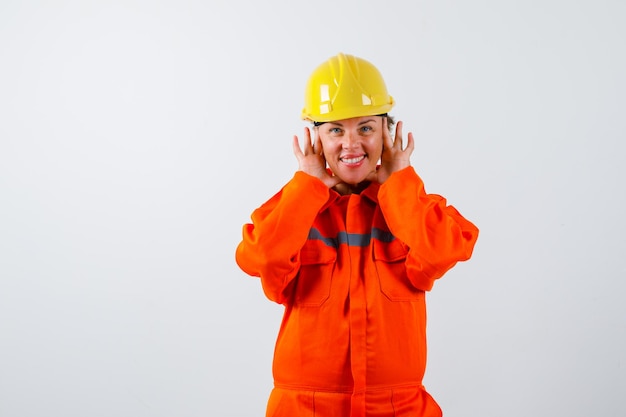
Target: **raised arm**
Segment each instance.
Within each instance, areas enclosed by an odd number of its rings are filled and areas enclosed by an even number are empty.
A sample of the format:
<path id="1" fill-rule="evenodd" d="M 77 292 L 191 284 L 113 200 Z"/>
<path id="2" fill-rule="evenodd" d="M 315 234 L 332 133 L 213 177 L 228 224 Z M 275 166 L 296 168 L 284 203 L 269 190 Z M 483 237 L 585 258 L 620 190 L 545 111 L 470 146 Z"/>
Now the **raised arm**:
<path id="1" fill-rule="evenodd" d="M 252 223 L 243 225 L 243 238 L 236 250 L 236 260 L 241 269 L 250 275 L 260 277 L 265 294 L 269 299 L 279 303 L 284 303 L 284 290 L 298 272 L 300 265 L 299 252 L 304 245 L 316 215 L 328 200 L 330 190 L 322 181 L 298 170 L 290 182 L 266 203 L 254 211 L 251 217 Z"/>
<path id="2" fill-rule="evenodd" d="M 392 174 L 379 189 L 378 198 L 383 215 L 392 234 L 408 246 L 409 250 L 406 262 L 407 273 L 410 280 L 415 287 L 426 291 L 431 289 L 435 281 L 458 262 L 470 259 L 478 234 L 478 228 L 459 213 L 453 206 L 447 205 L 446 199 L 439 195 L 426 193 L 423 182 L 412 167 L 408 167 Z"/>

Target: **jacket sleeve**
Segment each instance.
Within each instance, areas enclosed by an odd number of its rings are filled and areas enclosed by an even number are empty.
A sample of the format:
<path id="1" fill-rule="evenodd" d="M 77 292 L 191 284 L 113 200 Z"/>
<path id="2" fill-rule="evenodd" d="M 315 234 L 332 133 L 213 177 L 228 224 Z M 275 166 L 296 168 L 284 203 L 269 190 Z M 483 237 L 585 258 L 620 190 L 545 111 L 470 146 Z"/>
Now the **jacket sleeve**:
<path id="1" fill-rule="evenodd" d="M 316 216 L 329 199 L 329 189 L 322 181 L 298 170 L 290 181 L 273 197 L 251 214 L 252 223 L 243 225 L 243 238 L 236 250 L 236 262 L 243 271 L 252 276 L 260 277 L 265 294 L 270 300 L 283 304 L 286 298 L 285 290 L 297 274 L 300 267 L 300 250 L 305 244 Z"/>
<path id="2" fill-rule="evenodd" d="M 383 215 L 392 234 L 409 247 L 406 262 L 407 275 L 414 286 L 425 291 L 431 290 L 435 280 L 441 277 L 458 262 L 468 260 L 471 256 L 478 234 L 478 228 L 464 217 L 452 206 L 447 205 L 446 199 L 439 195 L 426 193 L 423 182 L 411 166 L 394 173 L 381 185 L 378 195 L 379 202 Z"/>

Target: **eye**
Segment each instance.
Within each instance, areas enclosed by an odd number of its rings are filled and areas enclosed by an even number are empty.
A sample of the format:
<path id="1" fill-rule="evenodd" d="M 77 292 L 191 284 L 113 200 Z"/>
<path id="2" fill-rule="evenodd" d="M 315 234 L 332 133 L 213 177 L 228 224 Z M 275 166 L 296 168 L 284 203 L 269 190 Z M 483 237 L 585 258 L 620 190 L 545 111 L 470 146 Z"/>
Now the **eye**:
<path id="1" fill-rule="evenodd" d="M 335 134 L 339 134 L 341 133 L 341 129 L 338 127 L 333 127 L 329 129 L 329 133 L 333 134 L 337 135 Z"/>
<path id="2" fill-rule="evenodd" d="M 360 130 L 361 130 L 362 133 L 369 133 L 373 131 L 373 127 L 369 126 L 365 125 L 367 126 L 362 126 Z"/>

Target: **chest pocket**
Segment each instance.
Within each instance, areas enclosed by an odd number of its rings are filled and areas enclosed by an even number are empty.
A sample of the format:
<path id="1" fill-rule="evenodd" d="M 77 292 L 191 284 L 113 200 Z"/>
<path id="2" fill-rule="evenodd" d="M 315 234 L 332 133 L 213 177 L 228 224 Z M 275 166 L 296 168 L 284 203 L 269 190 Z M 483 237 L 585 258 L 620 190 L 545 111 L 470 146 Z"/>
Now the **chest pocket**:
<path id="1" fill-rule="evenodd" d="M 301 264 L 295 287 L 294 300 L 294 304 L 303 307 L 320 307 L 330 296 L 332 277 L 336 262 L 337 254 L 335 249 L 326 245 L 319 241 L 309 240 L 302 249 L 300 253 L 300 260 Z"/>
<path id="2" fill-rule="evenodd" d="M 418 289 L 413 286 L 408 278 L 405 264 L 408 253 L 408 247 L 398 239 L 395 239 L 390 242 L 384 242 L 377 240 L 373 240 L 373 255 L 377 274 L 379 279 L 381 292 L 391 301 L 417 301 L 423 299 L 424 295 L 423 291 Z"/>

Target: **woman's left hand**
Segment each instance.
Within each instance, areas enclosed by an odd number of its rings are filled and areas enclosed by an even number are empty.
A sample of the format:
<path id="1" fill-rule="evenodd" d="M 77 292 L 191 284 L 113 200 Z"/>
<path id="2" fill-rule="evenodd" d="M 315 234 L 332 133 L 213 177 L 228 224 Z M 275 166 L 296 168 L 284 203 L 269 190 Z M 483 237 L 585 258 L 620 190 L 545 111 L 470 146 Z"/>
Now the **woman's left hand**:
<path id="1" fill-rule="evenodd" d="M 383 147 L 380 166 L 376 171 L 372 173 L 368 179 L 376 181 L 381 184 L 388 179 L 391 174 L 410 166 L 410 157 L 414 149 L 414 138 L 412 132 L 409 132 L 406 146 L 403 150 L 402 128 L 404 123 L 397 121 L 394 138 L 392 138 L 388 126 L 387 118 L 385 117 L 383 124 Z"/>

